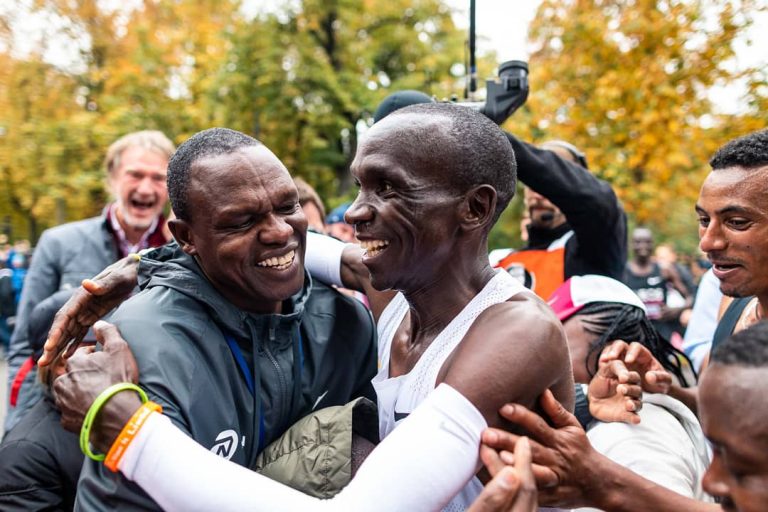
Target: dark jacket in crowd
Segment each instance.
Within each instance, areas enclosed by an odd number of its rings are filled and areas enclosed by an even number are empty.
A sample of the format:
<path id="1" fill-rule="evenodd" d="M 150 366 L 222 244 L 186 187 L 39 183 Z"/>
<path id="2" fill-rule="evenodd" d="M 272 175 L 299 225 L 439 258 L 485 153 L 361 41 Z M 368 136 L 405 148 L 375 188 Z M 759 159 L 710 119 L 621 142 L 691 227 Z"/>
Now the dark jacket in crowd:
<path id="1" fill-rule="evenodd" d="M 376 333 L 370 313 L 359 302 L 305 276 L 304 289 L 284 303 L 284 314 L 252 314 L 238 309 L 221 296 L 204 276 L 194 259 L 172 245 L 154 251 L 142 259 L 139 272 L 142 292 L 125 302 L 111 318 L 132 348 L 139 366 L 140 384 L 152 399 L 162 405 L 164 414 L 205 448 L 242 466 L 253 467 L 259 451 L 287 430 L 295 421 L 316 408 L 343 404 L 360 395 L 373 396 L 370 381 L 376 370 Z M 77 501 L 78 511 L 156 509 L 157 505 L 134 484 L 94 462 L 86 460 L 80 480 Z M 250 392 L 244 368 L 256 386 L 256 396 Z M 242 357 L 243 365 L 238 364 L 237 352 Z M 231 349 L 227 337 L 238 347 Z"/>
<path id="2" fill-rule="evenodd" d="M 60 415 L 48 396 L 36 403 L 22 421 L 6 434 L 0 447 L 0 508 L 3 512 L 54 511 L 73 510 L 77 484 L 84 457 L 80 450 L 77 435 L 66 431 L 60 426 Z"/>
<path id="3" fill-rule="evenodd" d="M 515 153 L 518 167 L 517 174 L 520 181 L 549 200 L 563 212 L 568 222 L 554 229 L 544 229 L 530 228 L 528 244 L 522 251 L 546 250 L 559 242 L 563 243 L 565 251 L 562 276 L 557 276 L 560 283 L 575 275 L 598 274 L 620 280 L 627 257 L 627 239 L 626 215 L 610 184 L 597 178 L 584 168 L 561 158 L 551 151 L 540 149 L 519 140 L 511 134 L 506 133 Z"/>

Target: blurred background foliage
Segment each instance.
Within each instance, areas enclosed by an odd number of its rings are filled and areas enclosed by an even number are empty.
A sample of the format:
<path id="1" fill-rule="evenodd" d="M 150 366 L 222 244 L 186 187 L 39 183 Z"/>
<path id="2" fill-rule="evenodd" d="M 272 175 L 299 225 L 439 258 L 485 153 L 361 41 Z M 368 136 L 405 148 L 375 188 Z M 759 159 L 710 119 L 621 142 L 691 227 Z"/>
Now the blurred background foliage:
<path id="1" fill-rule="evenodd" d="M 359 136 L 369 124 L 375 107 L 387 94 L 400 89 L 419 89 L 444 100 L 463 93 L 466 32 L 454 26 L 449 7 L 442 0 L 295 0 L 252 15 L 236 0 L 136 0 L 132 3 L 89 0 L 21 0 L 5 3 L 0 12 L 0 224 L 13 238 L 36 238 L 46 227 L 97 214 L 106 200 L 101 162 L 107 145 L 121 134 L 140 129 L 161 129 L 179 144 L 196 131 L 213 126 L 227 126 L 256 136 L 274 151 L 294 174 L 305 178 L 332 207 L 355 196 L 347 171 Z M 761 7 L 757 0 L 543 0 L 528 33 L 534 50 L 529 60 L 531 92 L 528 102 L 503 127 L 534 143 L 555 138 L 568 140 L 586 151 L 592 171 L 613 183 L 633 222 L 650 225 L 664 239 L 689 252 L 696 247 L 695 199 L 712 152 L 725 140 L 768 125 L 768 88 L 765 68 L 738 69 L 733 63 L 738 42 Z M 491 247 L 519 246 L 520 198 L 514 201 L 492 233 Z M 727 88 L 741 83 L 745 92 L 739 113 L 724 113 L 712 98 L 712 87 Z M 31 16 L 39 18 L 43 36 L 20 49 L 19 20 Z M 479 76 L 490 79 L 499 63 L 492 53 L 480 57 Z M 63 64 L 50 58 L 53 45 L 65 47 L 76 56 Z"/>

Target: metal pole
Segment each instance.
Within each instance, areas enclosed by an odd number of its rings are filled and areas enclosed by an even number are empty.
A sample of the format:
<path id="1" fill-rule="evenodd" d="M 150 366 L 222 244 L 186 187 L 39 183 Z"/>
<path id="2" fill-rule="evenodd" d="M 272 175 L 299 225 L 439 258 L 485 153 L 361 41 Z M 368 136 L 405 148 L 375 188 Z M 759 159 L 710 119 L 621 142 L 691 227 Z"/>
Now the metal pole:
<path id="1" fill-rule="evenodd" d="M 470 9 L 469 13 L 470 17 L 469 24 L 469 76 L 468 99 L 474 101 L 474 96 L 477 89 L 477 82 L 476 51 L 476 37 L 475 28 L 476 24 L 475 20 L 476 14 L 476 9 L 475 0 L 470 0 Z"/>

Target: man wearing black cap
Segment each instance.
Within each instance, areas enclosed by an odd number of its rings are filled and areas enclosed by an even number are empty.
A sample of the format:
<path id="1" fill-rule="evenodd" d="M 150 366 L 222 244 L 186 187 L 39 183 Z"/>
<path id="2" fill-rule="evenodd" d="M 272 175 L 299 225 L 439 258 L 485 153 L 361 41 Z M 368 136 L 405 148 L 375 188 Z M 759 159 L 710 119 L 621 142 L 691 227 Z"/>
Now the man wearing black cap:
<path id="1" fill-rule="evenodd" d="M 514 150 L 518 167 L 518 177 L 525 185 L 525 205 L 530 217 L 527 246 L 520 250 L 504 249 L 490 252 L 491 264 L 505 269 L 542 297 L 546 299 L 563 282 L 574 275 L 597 274 L 620 280 L 626 260 L 626 215 L 610 184 L 593 176 L 588 170 L 585 155 L 571 144 L 563 141 L 550 141 L 537 148 L 505 132 Z M 393 93 L 382 101 L 374 115 L 374 122 L 378 122 L 392 112 L 407 105 L 434 102 L 432 98 L 417 91 L 406 90 Z"/>

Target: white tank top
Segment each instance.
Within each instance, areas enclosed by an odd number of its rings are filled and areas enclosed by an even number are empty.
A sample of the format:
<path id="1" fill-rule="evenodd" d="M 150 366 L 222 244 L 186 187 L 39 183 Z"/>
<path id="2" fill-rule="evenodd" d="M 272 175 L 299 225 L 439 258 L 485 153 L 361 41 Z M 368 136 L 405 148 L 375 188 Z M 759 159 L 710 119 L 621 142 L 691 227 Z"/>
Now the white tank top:
<path id="1" fill-rule="evenodd" d="M 378 323 L 378 350 L 380 370 L 372 381 L 377 394 L 380 435 L 382 439 L 394 429 L 399 421 L 408 416 L 427 396 L 435 387 L 437 376 L 445 361 L 462 340 L 477 317 L 489 307 L 506 301 L 518 293 L 527 289 L 505 271 L 498 271 L 479 294 L 475 296 L 432 342 L 409 373 L 393 378 L 389 378 L 389 367 L 391 346 L 394 335 L 409 310 L 409 306 L 404 296 L 399 292 L 382 313 Z M 466 510 L 482 489 L 482 484 L 475 476 L 467 485 L 443 510 L 449 512 Z"/>

